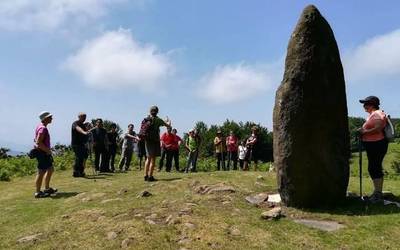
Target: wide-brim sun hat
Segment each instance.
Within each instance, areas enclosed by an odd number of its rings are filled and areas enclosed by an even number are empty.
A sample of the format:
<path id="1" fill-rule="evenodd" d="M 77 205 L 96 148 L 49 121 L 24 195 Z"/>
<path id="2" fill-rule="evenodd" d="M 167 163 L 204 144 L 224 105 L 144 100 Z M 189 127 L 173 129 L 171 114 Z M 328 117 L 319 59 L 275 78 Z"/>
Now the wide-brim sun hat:
<path id="1" fill-rule="evenodd" d="M 54 116 L 49 112 L 47 111 L 42 111 L 39 115 L 39 119 L 42 121 L 47 118 L 50 117 Z"/>

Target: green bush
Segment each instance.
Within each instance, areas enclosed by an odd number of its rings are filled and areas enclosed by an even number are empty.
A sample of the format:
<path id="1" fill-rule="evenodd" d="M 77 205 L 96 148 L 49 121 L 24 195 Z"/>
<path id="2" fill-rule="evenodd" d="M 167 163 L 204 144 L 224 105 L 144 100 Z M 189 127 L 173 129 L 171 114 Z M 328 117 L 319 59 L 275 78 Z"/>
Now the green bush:
<path id="1" fill-rule="evenodd" d="M 10 172 L 6 169 L 2 168 L 0 168 L 0 181 L 9 181 L 11 180 L 11 176 Z"/>

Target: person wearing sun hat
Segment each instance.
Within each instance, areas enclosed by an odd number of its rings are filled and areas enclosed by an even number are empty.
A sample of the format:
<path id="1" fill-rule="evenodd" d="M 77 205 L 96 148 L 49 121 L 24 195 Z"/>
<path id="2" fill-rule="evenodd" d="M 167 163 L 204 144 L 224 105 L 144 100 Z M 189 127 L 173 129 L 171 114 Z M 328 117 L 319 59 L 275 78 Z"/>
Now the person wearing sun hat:
<path id="1" fill-rule="evenodd" d="M 51 149 L 50 136 L 47 126 L 52 122 L 53 118 L 52 113 L 44 111 L 39 114 L 40 124 L 36 127 L 35 132 L 35 136 L 34 140 L 35 144 L 34 147 L 37 151 L 36 154 L 36 158 L 38 162 L 38 172 L 35 181 L 36 187 L 35 198 L 42 198 L 47 197 L 57 192 L 57 189 L 50 188 L 50 182 L 52 175 L 54 171 L 53 165 L 53 161 Z M 41 189 L 43 178 L 45 179 L 45 188 L 42 193 Z"/>
<path id="2" fill-rule="evenodd" d="M 384 177 L 382 163 L 388 149 L 388 140 L 385 138 L 384 131 L 387 121 L 386 115 L 380 108 L 380 101 L 378 97 L 374 96 L 369 96 L 364 99 L 358 101 L 363 104 L 364 110 L 368 113 L 368 117 L 362 127 L 358 130 L 367 153 L 368 163 L 368 171 L 373 182 L 374 188 L 374 192 L 368 199 L 373 203 L 377 203 L 383 200 L 382 190 L 383 188 L 383 175 Z"/>

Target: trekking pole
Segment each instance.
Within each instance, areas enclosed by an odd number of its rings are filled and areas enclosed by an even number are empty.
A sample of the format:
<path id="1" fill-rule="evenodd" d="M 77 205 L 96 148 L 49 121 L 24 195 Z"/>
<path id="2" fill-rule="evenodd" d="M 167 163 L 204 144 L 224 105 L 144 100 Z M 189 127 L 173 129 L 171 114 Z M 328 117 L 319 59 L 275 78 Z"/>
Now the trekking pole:
<path id="1" fill-rule="evenodd" d="M 358 141 L 359 157 L 359 172 L 360 188 L 360 198 L 363 199 L 362 190 L 362 144 L 361 135 L 358 135 Z"/>

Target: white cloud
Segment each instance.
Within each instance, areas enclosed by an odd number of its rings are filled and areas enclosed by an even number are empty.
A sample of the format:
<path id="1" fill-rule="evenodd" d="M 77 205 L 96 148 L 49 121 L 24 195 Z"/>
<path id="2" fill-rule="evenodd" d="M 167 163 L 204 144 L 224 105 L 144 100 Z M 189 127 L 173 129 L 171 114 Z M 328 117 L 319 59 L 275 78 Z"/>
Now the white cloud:
<path id="1" fill-rule="evenodd" d="M 347 52 L 344 57 L 344 66 L 346 75 L 346 79 L 350 82 L 359 82 L 367 80 L 395 77 L 400 77 L 400 29 L 389 33 L 372 38 L 368 40 L 354 49 Z"/>
<path id="2" fill-rule="evenodd" d="M 78 25 L 105 15 L 108 9 L 112 4 L 116 4 L 121 2 L 125 2 L 128 0 L 0 0 L 0 28 L 8 30 L 36 30 L 47 31 L 56 29 L 65 24 L 78 24 Z M 141 2 L 145 0 L 135 0 L 135 2 Z"/>
<path id="3" fill-rule="evenodd" d="M 132 36 L 130 30 L 118 29 L 120 30 L 108 32 L 88 42 L 75 54 L 69 57 L 62 67 L 71 71 L 83 79 L 87 85 L 96 88 L 116 88 L 134 86 L 144 90 L 153 89 L 160 84 L 162 80 L 173 73 L 174 66 L 166 54 L 159 53 L 154 45 L 144 44 L 139 44 Z"/>
<path id="4" fill-rule="evenodd" d="M 240 63 L 235 65 L 230 65 L 218 66 L 211 74 L 207 75 L 200 80 L 201 89 L 199 89 L 199 95 L 203 98 L 217 104 L 222 104 L 245 100 L 271 88 L 276 83 L 280 83 L 276 79 L 280 71 L 275 65 L 261 66 L 248 65 L 244 63 Z"/>

